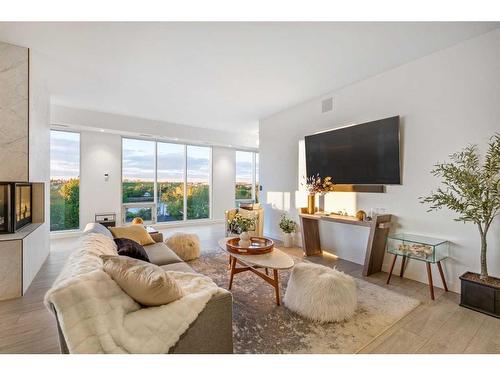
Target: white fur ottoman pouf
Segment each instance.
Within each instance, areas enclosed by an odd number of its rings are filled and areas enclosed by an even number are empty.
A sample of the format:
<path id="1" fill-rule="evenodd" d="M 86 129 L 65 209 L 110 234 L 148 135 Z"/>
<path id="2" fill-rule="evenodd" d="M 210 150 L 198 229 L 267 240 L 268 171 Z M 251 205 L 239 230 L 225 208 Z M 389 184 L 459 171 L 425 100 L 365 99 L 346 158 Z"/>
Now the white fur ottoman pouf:
<path id="1" fill-rule="evenodd" d="M 284 298 L 284 304 L 291 310 L 305 317 L 315 321 L 326 322 L 337 322 L 345 320 L 351 317 L 355 312 L 357 305 L 357 287 L 354 278 L 340 271 L 320 265 L 308 263 L 299 263 L 293 269 L 288 284 Z"/>
<path id="2" fill-rule="evenodd" d="M 195 259 L 200 256 L 200 244 L 198 236 L 195 234 L 180 233 L 176 233 L 165 240 L 166 245 L 178 255 L 183 261 L 187 261 Z"/>

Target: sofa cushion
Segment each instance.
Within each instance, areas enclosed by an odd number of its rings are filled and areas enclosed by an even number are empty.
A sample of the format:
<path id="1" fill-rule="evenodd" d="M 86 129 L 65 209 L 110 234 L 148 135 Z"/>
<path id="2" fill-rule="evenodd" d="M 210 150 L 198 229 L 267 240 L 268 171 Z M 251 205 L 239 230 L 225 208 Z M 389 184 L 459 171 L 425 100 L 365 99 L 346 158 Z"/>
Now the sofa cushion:
<path id="1" fill-rule="evenodd" d="M 151 237 L 145 228 L 141 225 L 129 225 L 131 226 L 118 227 L 114 227 L 110 228 L 114 238 L 127 238 L 135 241 L 142 245 L 148 245 L 156 243 Z"/>
<path id="2" fill-rule="evenodd" d="M 182 260 L 170 249 L 163 243 L 155 243 L 151 245 L 143 246 L 146 252 L 151 263 L 161 266 L 167 264 L 182 262 Z"/>
<path id="3" fill-rule="evenodd" d="M 118 255 L 131 257 L 132 258 L 141 260 L 146 262 L 150 262 L 146 252 L 143 246 L 136 242 L 130 239 L 124 238 L 116 238 L 114 240 L 117 246 Z"/>
<path id="4" fill-rule="evenodd" d="M 103 225 L 99 223 L 91 222 L 93 223 L 88 223 L 85 228 L 83 233 L 86 234 L 95 233 L 102 234 L 112 239 L 113 237 L 112 233 Z"/>
<path id="5" fill-rule="evenodd" d="M 105 271 L 120 287 L 129 296 L 139 303 L 145 306 L 158 306 L 167 304 L 183 297 L 183 292 L 180 286 L 177 282 L 169 273 L 158 266 L 136 259 L 124 256 L 102 256 Z"/>
<path id="6" fill-rule="evenodd" d="M 189 265 L 183 262 L 179 262 L 181 263 L 174 263 L 161 266 L 161 268 L 167 271 L 174 271 L 190 273 L 196 273 Z"/>

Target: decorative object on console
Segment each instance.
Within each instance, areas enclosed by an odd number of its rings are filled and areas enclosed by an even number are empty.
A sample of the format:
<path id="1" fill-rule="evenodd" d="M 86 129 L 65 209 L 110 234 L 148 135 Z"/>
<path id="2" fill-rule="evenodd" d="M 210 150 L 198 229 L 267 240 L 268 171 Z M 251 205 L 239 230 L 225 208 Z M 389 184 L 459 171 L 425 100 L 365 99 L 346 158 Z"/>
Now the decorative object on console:
<path id="1" fill-rule="evenodd" d="M 314 214 L 315 210 L 315 195 L 311 194 L 308 194 L 308 198 L 307 213 L 310 214 Z"/>
<path id="2" fill-rule="evenodd" d="M 483 162 L 479 154 L 477 145 L 468 146 L 461 151 L 450 155 L 451 161 L 437 164 L 431 172 L 434 176 L 442 178 L 444 187 L 439 188 L 428 196 L 420 198 L 420 202 L 430 204 L 429 211 L 447 208 L 458 213 L 457 221 L 474 223 L 478 228 L 481 240 L 481 248 L 480 257 L 481 271 L 480 275 L 468 272 L 461 276 L 461 301 L 460 305 L 500 318 L 500 279 L 488 276 L 487 259 L 487 235 L 491 225 L 500 212 L 500 133 L 496 133 L 490 139 L 487 152 Z"/>
<path id="3" fill-rule="evenodd" d="M 358 210 L 356 214 L 356 218 L 361 221 L 364 221 L 366 218 L 366 212 L 362 210 Z"/>
<path id="4" fill-rule="evenodd" d="M 299 263 L 293 269 L 289 280 L 284 298 L 284 303 L 286 307 L 300 315 L 315 321 L 324 322 L 338 322 L 343 321 L 352 317 L 357 307 L 357 286 L 354 278 L 340 271 L 317 264 L 307 263 Z"/>
<path id="5" fill-rule="evenodd" d="M 116 226 L 116 214 L 114 213 L 101 213 L 99 214 L 95 214 L 95 222 L 100 224 L 106 227 L 112 227 Z"/>
<path id="6" fill-rule="evenodd" d="M 318 174 L 314 175 L 306 178 L 305 188 L 308 192 L 308 200 L 307 213 L 312 215 L 315 211 L 315 195 L 320 193 L 319 200 L 319 211 L 324 212 L 324 194 L 334 191 L 335 186 L 330 176 L 325 177 L 324 179 Z"/>
<path id="7" fill-rule="evenodd" d="M 191 260 L 196 259 L 200 256 L 200 243 L 198 235 L 194 234 L 184 233 L 176 233 L 166 239 L 165 244 L 179 256 L 183 261 L 187 261 Z"/>
<path id="8" fill-rule="evenodd" d="M 286 214 L 282 214 L 280 219 L 279 226 L 283 233 L 284 237 L 284 246 L 287 247 L 293 247 L 294 241 L 294 234 L 296 230 L 297 226 L 297 223 L 293 220 L 287 217 Z"/>
<path id="9" fill-rule="evenodd" d="M 449 291 L 448 290 L 441 262 L 449 256 L 449 242 L 445 240 L 411 234 L 397 233 L 388 237 L 387 248 L 387 252 L 394 255 L 393 259 L 387 280 L 387 284 L 389 284 L 398 255 L 402 257 L 400 276 L 403 278 L 409 259 L 413 259 L 426 262 L 431 299 L 434 300 L 434 292 L 431 268 L 431 264 L 437 264 L 437 265 L 445 291 Z"/>

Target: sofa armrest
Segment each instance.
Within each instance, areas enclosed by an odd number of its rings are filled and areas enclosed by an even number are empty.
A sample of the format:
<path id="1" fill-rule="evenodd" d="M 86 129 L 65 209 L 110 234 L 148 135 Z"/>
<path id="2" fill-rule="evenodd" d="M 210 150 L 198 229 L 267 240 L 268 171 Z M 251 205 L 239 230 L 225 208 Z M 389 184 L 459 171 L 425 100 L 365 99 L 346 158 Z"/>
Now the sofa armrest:
<path id="1" fill-rule="evenodd" d="M 233 354 L 232 321 L 232 294 L 226 290 L 221 289 L 218 293 L 214 295 L 197 318 L 169 352 L 175 354 Z"/>

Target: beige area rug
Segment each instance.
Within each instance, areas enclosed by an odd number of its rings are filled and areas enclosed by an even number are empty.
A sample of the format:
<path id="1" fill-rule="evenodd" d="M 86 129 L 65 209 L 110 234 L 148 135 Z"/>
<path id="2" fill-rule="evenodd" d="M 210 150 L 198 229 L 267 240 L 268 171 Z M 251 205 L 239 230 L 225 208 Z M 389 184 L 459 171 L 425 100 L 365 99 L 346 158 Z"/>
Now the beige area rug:
<path id="1" fill-rule="evenodd" d="M 420 304 L 418 300 L 401 295 L 360 279 L 356 279 L 358 286 L 358 310 L 351 320 L 341 323 L 316 323 L 301 317 L 282 306 L 275 306 L 274 289 L 257 276 L 249 272 L 236 274 L 233 284 L 233 319 L 234 353 L 355 353 L 361 349 Z M 228 255 L 221 250 L 215 250 L 210 252 L 204 252 L 200 258 L 189 263 L 196 271 L 209 276 L 221 287 L 228 288 Z M 283 296 L 290 272 L 282 271 L 280 275 Z M 295 262 L 307 261 L 295 257 Z"/>

